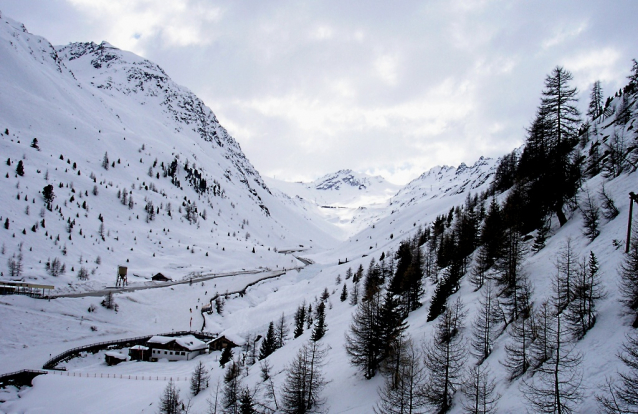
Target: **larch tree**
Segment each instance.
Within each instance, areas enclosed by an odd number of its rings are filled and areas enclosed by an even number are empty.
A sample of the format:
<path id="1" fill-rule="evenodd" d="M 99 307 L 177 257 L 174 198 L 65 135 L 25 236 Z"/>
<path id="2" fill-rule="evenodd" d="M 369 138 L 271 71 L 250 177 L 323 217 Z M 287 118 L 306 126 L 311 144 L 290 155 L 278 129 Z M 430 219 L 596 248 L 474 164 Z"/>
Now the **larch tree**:
<path id="1" fill-rule="evenodd" d="M 598 260 L 593 252 L 590 250 L 589 259 L 584 259 L 577 274 L 577 277 L 573 284 L 573 298 L 568 307 L 567 319 L 569 323 L 569 329 L 575 339 L 579 340 L 583 338 L 588 331 L 595 325 L 597 313 L 596 310 L 596 303 L 601 299 L 605 297 L 605 291 L 602 284 Z"/>
<path id="2" fill-rule="evenodd" d="M 529 302 L 528 300 L 531 293 L 531 287 L 527 275 L 523 269 L 522 264 L 526 250 L 520 234 L 517 230 L 511 228 L 506 231 L 504 244 L 501 252 L 501 256 L 495 264 L 496 274 L 494 278 L 496 287 L 498 290 L 498 295 L 505 310 L 508 323 L 519 318 L 519 314 L 524 311 Z"/>
<path id="3" fill-rule="evenodd" d="M 415 414 L 426 413 L 427 407 L 422 391 L 425 381 L 425 371 L 423 365 L 423 356 L 421 351 L 413 343 L 409 338 L 401 339 L 400 354 L 398 361 L 398 369 L 394 372 L 388 373 L 385 378 L 383 385 L 378 389 L 379 401 L 374 409 L 375 414 Z"/>
<path id="4" fill-rule="evenodd" d="M 494 342 L 502 330 L 505 319 L 504 314 L 499 305 L 495 290 L 489 280 L 482 289 L 476 316 L 472 324 L 471 354 L 478 359 L 479 366 L 491 353 L 493 348 Z"/>
<path id="5" fill-rule="evenodd" d="M 542 94 L 541 106 L 550 130 L 550 148 L 547 168 L 548 172 L 544 181 L 546 195 L 549 209 L 557 215 L 560 225 L 563 226 L 567 220 L 563 211 L 563 207 L 566 201 L 575 196 L 579 186 L 580 177 L 579 170 L 570 156 L 573 148 L 577 141 L 578 130 L 580 125 L 580 114 L 576 106 L 578 90 L 574 87 L 570 87 L 569 83 L 573 78 L 572 74 L 562 67 L 556 67 L 545 81 L 545 89 Z"/>
<path id="6" fill-rule="evenodd" d="M 552 351 L 550 358 L 535 369 L 535 375 L 530 378 L 522 379 L 521 390 L 533 412 L 544 413 L 568 414 L 575 411 L 582 398 L 582 372 L 581 368 L 582 356 L 568 340 L 568 332 L 561 309 L 565 309 L 565 305 L 561 302 L 562 298 L 559 294 L 562 290 L 561 285 L 562 281 L 560 277 L 556 275 L 553 282 L 554 286 L 551 301 L 549 302 L 552 313 L 550 347 Z"/>
<path id="7" fill-rule="evenodd" d="M 638 413 L 638 335 L 635 333 L 628 335 L 620 353 L 617 355 L 625 366 L 625 370 L 618 373 L 619 378 L 617 383 L 615 379 L 608 379 L 606 385 L 604 394 L 596 395 L 602 412 L 608 414 L 615 414 Z"/>
<path id="8" fill-rule="evenodd" d="M 323 412 L 325 401 L 321 393 L 326 384 L 322 370 L 327 351 L 319 342 L 311 341 L 301 347 L 291 364 L 286 371 L 286 377 L 282 388 L 280 401 L 281 403 L 281 411 L 286 414 L 306 414 Z"/>
<path id="9" fill-rule="evenodd" d="M 595 119 L 599 117 L 602 113 L 603 109 L 603 92 L 600 81 L 596 80 L 593 85 L 590 95 L 590 102 L 588 108 L 587 114 L 591 119 Z"/>
<path id="10" fill-rule="evenodd" d="M 498 412 L 498 402 L 502 395 L 495 391 L 496 387 L 496 383 L 492 376 L 488 367 L 484 365 L 474 365 L 468 368 L 465 381 L 462 388 L 462 392 L 464 397 L 463 402 L 463 412 L 469 414 L 494 414 Z"/>
<path id="11" fill-rule="evenodd" d="M 276 343 L 276 347 L 279 348 L 284 347 L 286 339 L 289 334 L 289 328 L 286 322 L 285 315 L 282 311 L 281 317 L 277 320 L 275 328 Z"/>
<path id="12" fill-rule="evenodd" d="M 202 390 L 208 387 L 208 383 L 210 376 L 207 371 L 202 361 L 199 361 L 194 370 L 191 376 L 190 385 L 191 393 L 195 396 L 199 394 Z"/>
<path id="13" fill-rule="evenodd" d="M 510 380 L 514 380 L 527 372 L 532 364 L 532 359 L 531 346 L 534 336 L 535 325 L 533 316 L 532 307 L 528 297 L 526 298 L 517 319 L 510 323 L 508 328 L 511 340 L 504 345 L 506 355 L 505 360 L 500 363 L 508 370 Z"/>
<path id="14" fill-rule="evenodd" d="M 239 401 L 243 387 L 241 379 L 241 368 L 237 362 L 232 361 L 224 374 L 224 385 L 222 397 L 222 404 L 224 412 L 228 414 L 239 414 Z"/>
<path id="15" fill-rule="evenodd" d="M 184 413 L 182 409 L 183 403 L 179 396 L 179 390 L 175 386 L 174 382 L 171 380 L 167 385 L 160 399 L 159 410 L 160 414 L 179 414 Z"/>
<path id="16" fill-rule="evenodd" d="M 629 252 L 625 254 L 624 259 L 619 269 L 620 281 L 620 290 L 623 302 L 629 313 L 634 316 L 633 327 L 638 329 L 638 232 L 631 238 L 631 242 Z M 638 228 L 638 223 L 634 222 L 635 228 Z"/>
<path id="17" fill-rule="evenodd" d="M 460 299 L 444 311 L 436 325 L 434 337 L 424 345 L 424 364 L 427 374 L 423 393 L 427 406 L 436 413 L 444 413 L 450 410 L 455 393 L 463 383 L 463 369 L 467 358 L 462 333 L 465 314 Z"/>

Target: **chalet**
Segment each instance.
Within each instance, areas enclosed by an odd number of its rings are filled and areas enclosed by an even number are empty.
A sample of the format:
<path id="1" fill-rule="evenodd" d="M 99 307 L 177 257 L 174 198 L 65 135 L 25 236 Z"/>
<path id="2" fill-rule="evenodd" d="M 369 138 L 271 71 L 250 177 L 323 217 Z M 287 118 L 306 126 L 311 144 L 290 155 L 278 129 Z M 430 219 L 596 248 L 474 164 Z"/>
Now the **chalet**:
<path id="1" fill-rule="evenodd" d="M 105 361 L 109 366 L 116 365 L 127 360 L 128 356 L 124 354 L 117 351 L 110 350 L 112 351 L 107 351 L 105 354 Z"/>
<path id="2" fill-rule="evenodd" d="M 148 340 L 146 346 L 151 349 L 150 360 L 154 362 L 161 358 L 169 359 L 169 361 L 188 360 L 192 359 L 198 355 L 207 352 L 208 348 L 207 344 L 192 335 L 188 335 L 180 337 L 154 336 Z"/>
<path id="3" fill-rule="evenodd" d="M 129 348 L 129 356 L 131 360 L 142 361 L 149 361 L 151 353 L 149 347 L 141 345 L 136 345 Z"/>
<path id="4" fill-rule="evenodd" d="M 234 341 L 223 335 L 209 342 L 208 345 L 210 351 L 219 351 L 224 349 L 228 347 L 233 348 L 238 346 L 237 341 Z"/>
<path id="5" fill-rule="evenodd" d="M 153 281 L 162 281 L 164 282 L 173 280 L 160 273 L 156 273 L 152 278 Z"/>

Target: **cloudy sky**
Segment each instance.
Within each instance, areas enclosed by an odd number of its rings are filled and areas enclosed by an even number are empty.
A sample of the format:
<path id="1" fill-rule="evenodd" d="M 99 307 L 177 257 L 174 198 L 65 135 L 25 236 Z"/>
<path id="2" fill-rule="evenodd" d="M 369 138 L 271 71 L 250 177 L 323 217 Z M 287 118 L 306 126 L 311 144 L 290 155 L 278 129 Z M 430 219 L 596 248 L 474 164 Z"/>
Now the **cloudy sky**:
<path id="1" fill-rule="evenodd" d="M 132 51 L 161 65 L 176 82 L 190 88 L 213 110 L 263 176 L 289 180 L 310 180 L 342 168 L 383 176 L 396 183 L 406 183 L 434 165 L 472 163 L 481 155 L 497 157 L 524 143 L 525 128 L 534 115 L 546 75 L 558 64 L 571 71 L 581 94 L 581 107 L 586 107 L 592 82 L 601 80 L 605 94 L 611 94 L 625 84 L 632 58 L 638 58 L 638 1 L 536 0 L 334 1 L 84 0 L 0 0 L 0 11 L 57 45 L 77 41 L 108 41 L 115 46 Z"/>

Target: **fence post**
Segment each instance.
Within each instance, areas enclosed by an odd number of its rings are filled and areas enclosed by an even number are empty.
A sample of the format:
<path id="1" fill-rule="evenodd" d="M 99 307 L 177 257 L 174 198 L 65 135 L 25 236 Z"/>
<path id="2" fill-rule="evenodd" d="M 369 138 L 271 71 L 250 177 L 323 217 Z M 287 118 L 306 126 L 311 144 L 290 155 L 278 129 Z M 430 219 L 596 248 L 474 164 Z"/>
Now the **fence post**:
<path id="1" fill-rule="evenodd" d="M 634 201 L 638 201 L 637 197 L 635 196 L 637 195 L 630 191 L 629 195 L 630 199 L 629 212 L 627 230 L 627 234 L 626 249 L 625 253 L 629 253 L 630 248 L 631 236 L 631 230 L 633 214 L 633 205 Z"/>

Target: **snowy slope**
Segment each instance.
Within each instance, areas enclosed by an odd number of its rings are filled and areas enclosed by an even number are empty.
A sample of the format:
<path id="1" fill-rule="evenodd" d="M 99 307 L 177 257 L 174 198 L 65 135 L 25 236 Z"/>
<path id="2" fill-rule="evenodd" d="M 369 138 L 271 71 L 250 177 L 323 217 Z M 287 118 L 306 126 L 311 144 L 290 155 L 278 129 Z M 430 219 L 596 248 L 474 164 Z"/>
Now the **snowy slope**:
<path id="1" fill-rule="evenodd" d="M 333 238 L 306 220 L 272 194 L 237 143 L 219 123 L 212 112 L 192 92 L 174 83 L 160 67 L 134 54 L 117 49 L 108 44 L 77 43 L 55 49 L 43 38 L 31 34 L 20 24 L 3 17 L 0 26 L 0 101 L 1 151 L 3 155 L 1 190 L 3 194 L 2 222 L 8 221 L 8 228 L 0 230 L 0 239 L 5 257 L 23 255 L 24 276 L 29 280 L 44 280 L 61 288 L 70 283 L 73 289 L 89 288 L 77 285 L 76 273 L 81 265 L 91 272 L 90 281 L 81 285 L 114 283 L 113 270 L 117 264 L 127 264 L 133 273 L 144 279 L 160 270 L 180 279 L 194 272 L 282 266 L 291 262 L 273 251 L 292 246 L 329 245 Z M 67 273 L 53 280 L 46 272 L 46 263 L 58 258 L 66 265 Z M 48 184 L 53 185 L 55 196 L 51 211 L 45 210 L 41 190 Z M 186 206 L 196 206 L 195 220 L 185 220 Z M 123 205 L 117 194 L 130 193 L 133 204 Z M 177 167 L 174 179 L 165 174 L 174 161 Z M 155 218 L 147 220 L 149 202 L 154 206 Z M 24 166 L 24 176 L 15 173 L 20 160 Z M 105 153 L 109 157 L 108 170 L 102 166 Z M 39 148 L 30 147 L 35 137 Z M 104 228 L 104 238 L 99 234 L 101 224 Z"/>
<path id="2" fill-rule="evenodd" d="M 248 182 L 271 212 L 268 217 L 224 152 L 183 123 L 177 121 L 157 96 L 140 97 L 153 87 L 126 91 L 120 69 L 110 75 L 95 73 L 100 89 L 77 79 L 88 79 L 91 65 L 57 57 L 44 40 L 24 33 L 18 24 L 5 19 L 0 45 L 0 127 L 6 124 L 11 133 L 0 141 L 2 152 L 13 161 L 1 166 L 2 216 L 10 216 L 10 230 L 1 229 L 5 261 L 18 251 L 17 244 L 22 240 L 28 277 L 47 277 L 37 257 L 58 257 L 77 268 L 81 251 L 90 262 L 99 253 L 104 261 L 91 280 L 110 280 L 115 263 L 130 257 L 132 267 L 149 271 L 174 266 L 174 271 L 184 274 L 196 268 L 282 267 L 300 263 L 290 256 L 267 251 L 267 247 L 290 248 L 313 241 L 314 249 L 301 253 L 317 263 L 249 287 L 244 295 L 230 295 L 222 314 L 206 315 L 206 330 L 240 338 L 265 334 L 269 323 L 284 314 L 290 327 L 296 307 L 305 300 L 316 308 L 317 299 L 326 287 L 330 294 L 327 309 L 328 332 L 322 341 L 329 350 L 323 371 L 329 382 L 323 393 L 328 413 L 370 413 L 378 400 L 377 389 L 384 382 L 381 374 L 368 381 L 350 364 L 343 345 L 354 307 L 338 299 L 346 275 L 346 268 L 367 267 L 371 259 L 395 250 L 399 243 L 464 201 L 468 194 L 486 190 L 496 161 L 481 158 L 473 167 L 435 168 L 407 185 L 382 210 L 373 224 L 334 247 L 328 233 L 334 224 L 324 224 L 310 202 L 271 191 L 274 197 L 254 180 Z M 240 290 L 256 277 L 248 275 L 164 288 L 117 294 L 118 313 L 99 307 L 100 297 L 68 298 L 44 301 L 22 296 L 0 297 L 0 373 L 25 368 L 39 368 L 48 356 L 76 346 L 106 340 L 184 329 L 201 326 L 202 318 L 197 309 L 216 292 Z M 210 388 L 192 399 L 192 412 L 206 412 L 224 372 L 218 364 L 219 351 L 184 363 L 148 363 L 126 362 L 114 367 L 105 366 L 103 354 L 89 355 L 67 362 L 70 377 L 51 374 L 36 378 L 33 387 L 0 391 L 0 411 L 12 413 L 114 412 L 156 413 L 166 377 L 175 377 L 183 399 L 190 399 L 187 378 L 200 360 L 211 372 Z M 601 234 L 591 243 L 583 234 L 581 211 L 573 210 L 565 227 L 553 226 L 546 247 L 536 254 L 528 254 L 523 265 L 534 286 L 534 303 L 539 303 L 551 293 L 550 282 L 558 252 L 569 239 L 580 258 L 593 250 L 600 260 L 607 297 L 599 302 L 597 324 L 575 347 L 584 355 L 582 367 L 585 397 L 577 412 L 597 413 L 595 397 L 604 381 L 622 368 L 616 356 L 630 323 L 619 301 L 617 268 L 621 260 L 629 206 L 627 192 L 638 190 L 636 172 L 626 172 L 611 180 L 600 174 L 582 184 L 595 194 L 604 183 L 621 213 L 614 220 L 601 220 Z M 202 197 L 186 184 L 179 190 L 166 178 L 154 179 L 145 174 L 155 157 L 170 163 L 173 152 L 196 163 L 225 190 L 226 197 Z M 499 413 L 527 412 L 519 381 L 506 381 L 504 345 L 511 339 L 506 332 L 496 341 L 494 353 L 486 360 L 497 380 L 497 391 L 502 394 Z M 636 102 L 632 103 L 632 120 L 625 125 L 615 124 L 613 116 L 595 121 L 590 140 L 581 150 L 585 155 L 596 142 L 606 146 L 614 132 L 636 141 Z M 299 339 L 289 334 L 286 345 L 268 357 L 277 391 L 283 386 L 286 368 L 299 347 L 310 337 L 307 329 Z M 46 228 L 31 232 L 43 202 L 37 192 L 47 183 L 43 176 L 48 168 L 51 183 L 74 183 L 75 189 L 54 187 L 61 213 L 45 212 Z M 409 333 L 418 343 L 431 336 L 435 325 L 425 321 L 434 286 L 428 281 L 422 307 L 408 316 Z M 208 218 L 189 225 L 176 211 L 184 196 L 208 206 Z M 468 311 L 464 333 L 467 340 L 479 295 L 464 277 L 454 298 L 461 297 Z M 173 199 L 173 218 L 163 214 L 146 224 L 141 203 L 146 196 L 158 205 Z M 257 388 L 257 397 L 264 398 L 265 387 L 257 364 L 244 371 L 243 384 Z M 122 205 L 114 193 L 133 182 L 136 204 L 132 211 Z M 99 212 L 113 233 L 103 241 L 96 236 Z M 106 171 L 99 166 L 105 150 L 112 159 L 122 158 L 122 163 Z M 92 170 L 96 175 L 100 195 L 91 196 L 93 181 L 87 178 Z M 139 184 L 151 182 L 167 195 L 140 189 Z M 16 162 L 23 158 L 26 176 L 15 177 Z M 67 217 L 77 221 L 69 241 L 65 226 Z M 56 279 L 76 286 L 75 273 Z M 44 236 L 45 231 L 63 236 L 58 244 Z M 451 413 L 463 412 L 458 394 Z M 38 137 L 41 151 L 28 147 L 33 137 Z M 89 199 L 89 211 L 73 203 Z M 58 252 L 65 242 L 69 251 L 65 257 Z M 231 181 L 224 178 L 225 168 L 233 173 Z M 129 376 L 146 377 L 145 381 L 123 379 Z M 144 114 L 144 122 L 136 120 L 135 113 Z M 195 253 L 185 249 L 196 242 Z M 96 305 L 96 312 L 86 312 L 90 305 Z M 186 183 L 183 166 L 179 178 Z"/>

